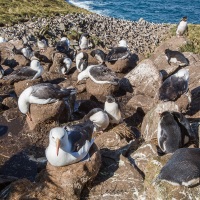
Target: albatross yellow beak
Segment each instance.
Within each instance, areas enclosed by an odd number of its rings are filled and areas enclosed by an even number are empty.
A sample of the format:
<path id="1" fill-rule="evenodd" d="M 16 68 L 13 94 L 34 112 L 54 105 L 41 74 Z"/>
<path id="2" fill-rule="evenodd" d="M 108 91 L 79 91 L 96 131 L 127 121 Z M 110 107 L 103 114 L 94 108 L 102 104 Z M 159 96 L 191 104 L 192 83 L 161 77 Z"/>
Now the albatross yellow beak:
<path id="1" fill-rule="evenodd" d="M 60 145 L 60 139 L 56 139 L 56 155 L 58 156 Z"/>

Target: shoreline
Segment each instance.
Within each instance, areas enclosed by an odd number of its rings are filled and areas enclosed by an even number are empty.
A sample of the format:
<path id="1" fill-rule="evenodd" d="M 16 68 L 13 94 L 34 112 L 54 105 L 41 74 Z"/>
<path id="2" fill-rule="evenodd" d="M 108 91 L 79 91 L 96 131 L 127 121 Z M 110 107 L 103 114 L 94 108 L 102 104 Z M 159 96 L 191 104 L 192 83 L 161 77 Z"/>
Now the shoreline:
<path id="1" fill-rule="evenodd" d="M 142 10 L 136 6 L 134 8 L 136 9 L 134 14 L 131 9 L 126 12 L 125 13 L 123 8 L 122 7 L 122 12 L 116 12 L 111 6 L 112 1 L 107 2 L 109 3 L 101 2 L 98 5 L 94 4 L 94 1 L 82 1 L 66 0 L 66 2 L 70 4 L 93 13 L 99 14 L 100 15 L 109 17 L 113 17 L 117 19 L 121 19 L 131 21 L 137 21 L 141 18 L 142 18 L 153 23 L 164 23 L 177 24 L 182 17 L 182 16 L 177 15 L 173 18 L 167 18 L 171 15 L 166 15 L 161 14 L 162 10 L 154 11 L 156 12 L 151 11 L 146 14 L 142 14 L 138 15 L 137 12 Z M 192 19 L 192 20 L 191 24 L 195 24 L 196 25 L 200 24 L 200 21 L 198 24 L 198 16 L 195 15 Z M 119 3 L 116 4 L 117 11 L 120 7 Z M 128 2 L 126 2 L 122 5 L 127 6 L 126 3 L 128 4 Z M 182 12 L 183 16 L 186 14 Z M 175 12 L 172 9 L 171 12 Z M 149 19 L 149 16 L 151 16 L 151 19 Z"/>

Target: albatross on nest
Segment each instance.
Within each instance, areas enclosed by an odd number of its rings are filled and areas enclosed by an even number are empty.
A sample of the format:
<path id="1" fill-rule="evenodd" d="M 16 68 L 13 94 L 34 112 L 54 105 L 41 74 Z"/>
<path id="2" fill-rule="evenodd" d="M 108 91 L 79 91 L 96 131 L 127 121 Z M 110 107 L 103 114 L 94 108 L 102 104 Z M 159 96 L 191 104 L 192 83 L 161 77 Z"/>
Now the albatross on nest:
<path id="1" fill-rule="evenodd" d="M 128 48 L 127 44 L 125 40 L 120 40 L 118 46 L 119 47 L 116 47 L 112 48 L 110 52 L 108 53 L 106 57 L 106 61 L 111 62 L 116 62 L 114 61 L 125 59 L 129 57 L 131 53 L 130 52 Z"/>
<path id="2" fill-rule="evenodd" d="M 109 83 L 114 85 L 118 85 L 119 81 L 119 79 L 114 72 L 110 69 L 103 65 L 90 65 L 83 71 L 78 75 L 78 79 L 77 83 L 84 79 L 89 78 L 89 77 L 96 83 L 100 84 L 104 84 Z"/>
<path id="3" fill-rule="evenodd" d="M 14 71 L 9 75 L 4 77 L 5 80 L 11 80 L 13 82 L 21 80 L 29 79 L 33 80 L 41 76 L 44 70 L 42 66 L 40 64 L 39 60 L 34 56 L 30 59 L 32 60 L 30 64 L 30 67 L 26 66 Z"/>
<path id="4" fill-rule="evenodd" d="M 31 117 L 29 110 L 30 105 L 31 103 L 40 104 L 45 104 L 52 103 L 64 98 L 69 97 L 72 95 L 76 94 L 76 90 L 74 88 L 70 88 L 66 89 L 67 88 L 61 88 L 57 85 L 49 83 L 42 83 L 40 84 L 34 85 L 27 88 L 23 91 L 19 97 L 18 101 L 18 105 L 19 109 L 22 113 L 27 115 L 30 120 L 32 120 Z"/>
<path id="5" fill-rule="evenodd" d="M 88 153 L 93 143 L 92 135 L 92 131 L 89 132 L 84 130 L 80 131 L 69 131 L 65 129 L 60 127 L 56 127 L 56 128 L 51 129 L 49 136 L 49 144 L 45 152 L 47 159 L 51 165 L 56 166 L 63 166 L 72 164 L 78 162 L 82 160 L 89 155 L 88 154 Z"/>

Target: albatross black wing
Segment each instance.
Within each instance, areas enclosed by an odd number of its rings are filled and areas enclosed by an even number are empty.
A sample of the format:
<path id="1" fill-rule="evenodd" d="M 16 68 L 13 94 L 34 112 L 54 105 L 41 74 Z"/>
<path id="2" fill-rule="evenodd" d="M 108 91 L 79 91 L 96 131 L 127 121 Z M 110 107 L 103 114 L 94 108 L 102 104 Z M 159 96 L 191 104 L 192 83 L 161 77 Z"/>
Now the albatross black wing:
<path id="1" fill-rule="evenodd" d="M 56 85 L 49 83 L 43 83 L 41 84 L 40 84 L 32 86 L 33 88 L 33 90 L 32 95 L 40 99 L 46 99 L 50 98 L 55 99 L 61 99 L 77 92 L 76 91 L 74 88 L 66 89 L 62 89 L 57 85 Z"/>
<path id="2" fill-rule="evenodd" d="M 82 130 L 76 131 L 69 131 L 68 134 L 68 138 L 72 145 L 72 147 L 71 151 L 79 151 L 82 147 L 85 144 L 86 140 L 91 141 L 92 137 L 93 130 L 94 126 L 92 122 L 88 121 L 84 123 L 82 123 Z"/>
<path id="3" fill-rule="evenodd" d="M 114 48 L 108 53 L 106 57 L 106 61 L 110 62 L 115 61 L 116 61 L 123 58 L 124 59 L 129 56 L 130 52 L 129 51 L 126 47 L 116 47 Z"/>
<path id="4" fill-rule="evenodd" d="M 103 65 L 98 65 L 100 66 L 93 67 L 89 70 L 91 71 L 89 71 L 91 76 L 98 81 L 107 81 L 115 83 L 115 81 L 117 85 L 119 80 L 118 78 L 114 72 L 110 69 Z"/>

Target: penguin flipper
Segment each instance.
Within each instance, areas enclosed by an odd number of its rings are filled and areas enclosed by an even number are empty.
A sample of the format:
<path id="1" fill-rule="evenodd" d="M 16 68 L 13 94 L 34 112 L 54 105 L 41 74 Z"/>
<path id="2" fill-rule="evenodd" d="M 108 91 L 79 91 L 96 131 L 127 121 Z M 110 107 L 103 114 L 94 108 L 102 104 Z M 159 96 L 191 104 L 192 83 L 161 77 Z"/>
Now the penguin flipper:
<path id="1" fill-rule="evenodd" d="M 177 122 L 178 123 L 182 125 L 186 130 L 186 135 L 191 139 L 197 141 L 198 137 L 194 134 L 191 128 L 188 120 L 180 113 L 176 112 L 172 112 L 172 113 L 174 117 Z"/>
<path id="2" fill-rule="evenodd" d="M 172 58 L 168 57 L 168 64 L 171 65 L 170 59 Z"/>

